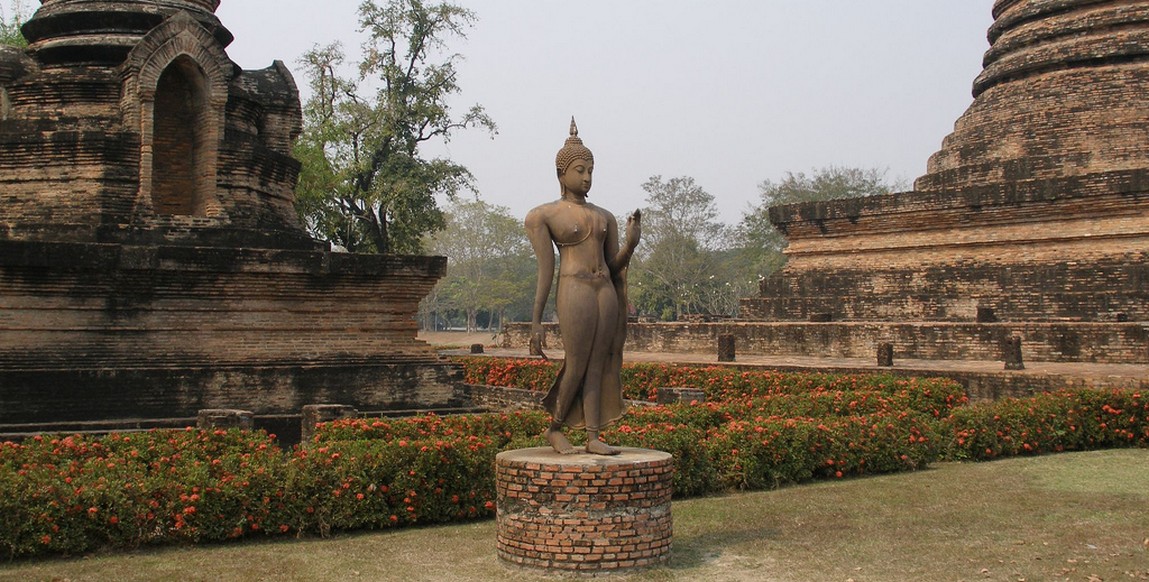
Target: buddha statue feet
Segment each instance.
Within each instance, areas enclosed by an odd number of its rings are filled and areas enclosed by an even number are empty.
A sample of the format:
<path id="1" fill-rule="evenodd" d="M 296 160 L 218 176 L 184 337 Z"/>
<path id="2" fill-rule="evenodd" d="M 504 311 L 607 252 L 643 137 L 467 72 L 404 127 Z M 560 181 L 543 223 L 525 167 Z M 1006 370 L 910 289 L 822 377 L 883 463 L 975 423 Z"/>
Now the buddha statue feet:
<path id="1" fill-rule="evenodd" d="M 594 439 L 588 439 L 586 446 L 586 452 L 588 453 L 602 455 L 616 455 L 620 453 L 620 449 L 608 445 L 604 442 L 596 438 Z"/>
<path id="2" fill-rule="evenodd" d="M 560 454 L 575 454 L 577 451 L 561 431 L 555 430 L 547 430 L 543 435 L 555 451 Z"/>

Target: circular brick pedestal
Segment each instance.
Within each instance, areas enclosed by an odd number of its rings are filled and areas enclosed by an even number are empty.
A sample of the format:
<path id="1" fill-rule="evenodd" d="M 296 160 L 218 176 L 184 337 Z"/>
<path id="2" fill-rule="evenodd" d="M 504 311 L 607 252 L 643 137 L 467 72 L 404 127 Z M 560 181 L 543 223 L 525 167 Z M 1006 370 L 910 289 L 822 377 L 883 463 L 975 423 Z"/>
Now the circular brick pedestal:
<path id="1" fill-rule="evenodd" d="M 496 456 L 497 521 L 497 549 L 501 559 L 516 565 L 549 570 L 585 573 L 606 572 L 651 566 L 668 561 L 672 535 L 671 501 L 673 472 L 672 456 L 664 452 L 624 447 L 618 456 L 602 456 L 586 454 L 560 455 L 546 447 L 502 452 Z"/>

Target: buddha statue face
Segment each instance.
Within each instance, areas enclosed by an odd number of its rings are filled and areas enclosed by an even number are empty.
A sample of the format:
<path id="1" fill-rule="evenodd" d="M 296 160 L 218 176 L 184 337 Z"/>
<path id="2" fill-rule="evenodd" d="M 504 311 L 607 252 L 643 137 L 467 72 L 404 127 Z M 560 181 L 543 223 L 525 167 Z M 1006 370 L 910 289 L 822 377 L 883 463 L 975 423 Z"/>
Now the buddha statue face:
<path id="1" fill-rule="evenodd" d="M 563 192 L 585 197 L 591 188 L 594 165 L 593 161 L 589 161 L 584 159 L 575 159 L 567 166 L 566 170 L 559 172 L 559 180 L 563 188 Z"/>

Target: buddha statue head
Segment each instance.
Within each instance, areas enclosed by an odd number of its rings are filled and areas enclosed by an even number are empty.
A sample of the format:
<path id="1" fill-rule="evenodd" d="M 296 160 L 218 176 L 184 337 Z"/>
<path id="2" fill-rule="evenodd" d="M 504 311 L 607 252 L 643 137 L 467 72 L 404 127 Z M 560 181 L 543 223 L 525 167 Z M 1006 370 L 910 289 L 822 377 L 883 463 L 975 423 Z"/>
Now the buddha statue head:
<path id="1" fill-rule="evenodd" d="M 556 170 L 558 179 L 562 188 L 562 199 L 568 199 L 572 196 L 584 200 L 591 187 L 594 163 L 592 152 L 584 146 L 579 136 L 573 116 L 570 128 L 570 134 L 564 146 L 556 156 Z"/>
<path id="2" fill-rule="evenodd" d="M 556 156 L 556 167 L 560 176 L 565 172 L 572 162 L 579 159 L 584 160 L 593 164 L 594 160 L 592 152 L 586 147 L 578 136 L 578 130 L 574 118 L 572 117 L 570 128 L 570 135 L 567 139 L 562 149 L 560 149 Z"/>

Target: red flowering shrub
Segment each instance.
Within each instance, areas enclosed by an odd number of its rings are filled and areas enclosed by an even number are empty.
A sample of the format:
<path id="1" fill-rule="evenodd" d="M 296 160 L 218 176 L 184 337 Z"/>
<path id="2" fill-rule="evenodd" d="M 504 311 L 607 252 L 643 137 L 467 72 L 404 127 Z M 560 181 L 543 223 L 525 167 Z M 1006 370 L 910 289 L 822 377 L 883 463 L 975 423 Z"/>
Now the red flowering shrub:
<path id="1" fill-rule="evenodd" d="M 102 547 L 134 547 L 145 543 L 218 541 L 255 534 L 318 533 L 482 517 L 493 515 L 495 436 L 457 434 L 446 438 L 332 441 L 323 446 L 286 455 L 261 431 L 163 431 L 89 439 L 81 436 L 33 438 L 22 444 L 0 442 L 0 552 L 8 558 L 49 553 L 78 553 Z"/>
<path id="2" fill-rule="evenodd" d="M 321 425 L 309 446 L 284 454 L 264 432 L 221 431 L 164 431 L 103 437 L 41 436 L 19 443 L 0 443 L 0 556 L 15 557 L 179 541 L 217 541 L 253 535 L 327 535 L 333 531 L 432 523 L 491 516 L 494 511 L 493 459 L 499 450 L 546 445 L 540 436 L 551 420 L 543 411 L 456 416 L 422 416 L 400 419 L 347 419 Z M 660 386 L 691 386 L 705 389 L 709 402 L 635 408 L 602 435 L 611 444 L 664 450 L 675 455 L 675 496 L 704 494 L 730 488 L 760 489 L 809 480 L 917 469 L 938 458 L 970 459 L 1123 446 L 1149 446 L 1149 403 L 1137 392 L 1068 391 L 970 406 L 958 384 L 947 380 L 904 379 L 891 376 L 786 374 L 721 368 L 641 364 L 623 368 L 628 394 L 648 395 Z M 550 386 L 556 366 L 545 362 L 468 358 L 468 381 Z M 570 431 L 571 441 L 582 443 L 584 431 Z"/>
<path id="3" fill-rule="evenodd" d="M 621 422 L 632 427 L 640 427 L 664 424 L 683 424 L 704 432 L 711 428 L 721 425 L 742 413 L 736 410 L 730 410 L 726 403 L 710 402 L 702 403 L 676 404 L 649 406 L 635 406 L 629 407 Z"/>
<path id="4" fill-rule="evenodd" d="M 767 489 L 790 483 L 804 482 L 818 476 L 839 478 L 851 475 L 909 470 L 923 467 L 937 457 L 939 440 L 929 418 L 919 413 L 902 412 L 897 414 L 880 413 L 867 416 L 820 419 L 810 418 L 759 417 L 752 420 L 736 420 L 711 431 L 706 442 L 717 471 L 720 488 Z"/>
<path id="5" fill-rule="evenodd" d="M 157 540 L 225 540 L 234 527 L 249 532 L 264 513 L 255 505 L 281 491 L 282 461 L 279 449 L 273 445 L 266 434 L 237 431 L 166 431 L 92 438 L 78 436 L 36 437 L 21 444 L 5 443 L 0 447 L 0 549 L 10 557 L 43 553 L 75 553 L 103 546 L 132 547 Z"/>
<path id="6" fill-rule="evenodd" d="M 425 439 L 435 437 L 456 437 L 474 435 L 489 436 L 493 438 L 497 447 L 502 447 L 512 440 L 528 435 L 541 434 L 549 424 L 549 416 L 543 411 L 516 411 L 514 412 L 442 416 L 433 414 L 402 418 L 349 418 L 322 424 L 316 428 L 313 443 L 320 444 L 331 441 L 370 440 Z"/>
<path id="7" fill-rule="evenodd" d="M 878 392 L 891 396 L 898 395 L 913 402 L 914 408 L 941 418 L 950 408 L 968 403 L 961 385 L 952 380 L 941 378 L 905 378 L 880 374 L 829 374 L 787 373 L 765 370 L 743 370 L 727 366 L 708 366 L 643 363 L 624 363 L 621 374 L 624 396 L 629 399 L 655 401 L 659 387 L 690 387 L 703 390 L 710 401 L 722 401 L 746 397 L 761 397 L 784 394 L 805 394 L 825 392 Z M 464 366 L 465 381 L 469 383 L 544 391 L 550 389 L 559 368 L 558 363 L 536 359 L 512 359 L 481 357 L 462 357 L 455 359 Z"/>
<path id="8" fill-rule="evenodd" d="M 539 359 L 511 359 L 480 357 L 461 357 L 455 359 L 464 365 L 464 381 L 471 384 L 522 388 L 543 391 L 548 390 L 556 378 L 559 367 L 557 363 Z"/>
<path id="9" fill-rule="evenodd" d="M 955 383 L 939 385 L 931 389 L 913 389 L 894 384 L 885 387 L 881 390 L 860 390 L 856 391 L 822 390 L 798 393 L 779 393 L 762 396 L 750 396 L 732 397 L 720 403 L 717 408 L 727 419 L 753 416 L 808 417 L 836 417 L 855 416 L 878 413 L 891 413 L 910 410 L 928 415 L 933 418 L 941 418 L 949 415 L 955 408 L 968 402 L 960 386 Z"/>
<path id="10" fill-rule="evenodd" d="M 452 437 L 417 440 L 398 439 L 394 441 L 368 440 L 331 441 L 312 449 L 298 449 L 291 458 L 287 489 L 294 498 L 293 511 L 282 519 L 290 530 L 328 535 L 332 530 L 373 529 L 420 523 L 436 523 L 494 515 L 490 503 L 494 498 L 494 457 L 498 450 L 491 436 L 457 435 Z"/>
<path id="11" fill-rule="evenodd" d="M 1149 400 L 1138 392 L 1073 390 L 1042 394 L 1023 399 L 1007 399 L 954 410 L 942 427 L 952 438 L 947 448 L 947 457 L 957 460 L 986 460 L 1006 456 L 1038 454 L 1063 451 L 1136 446 L 1149 447 Z"/>

